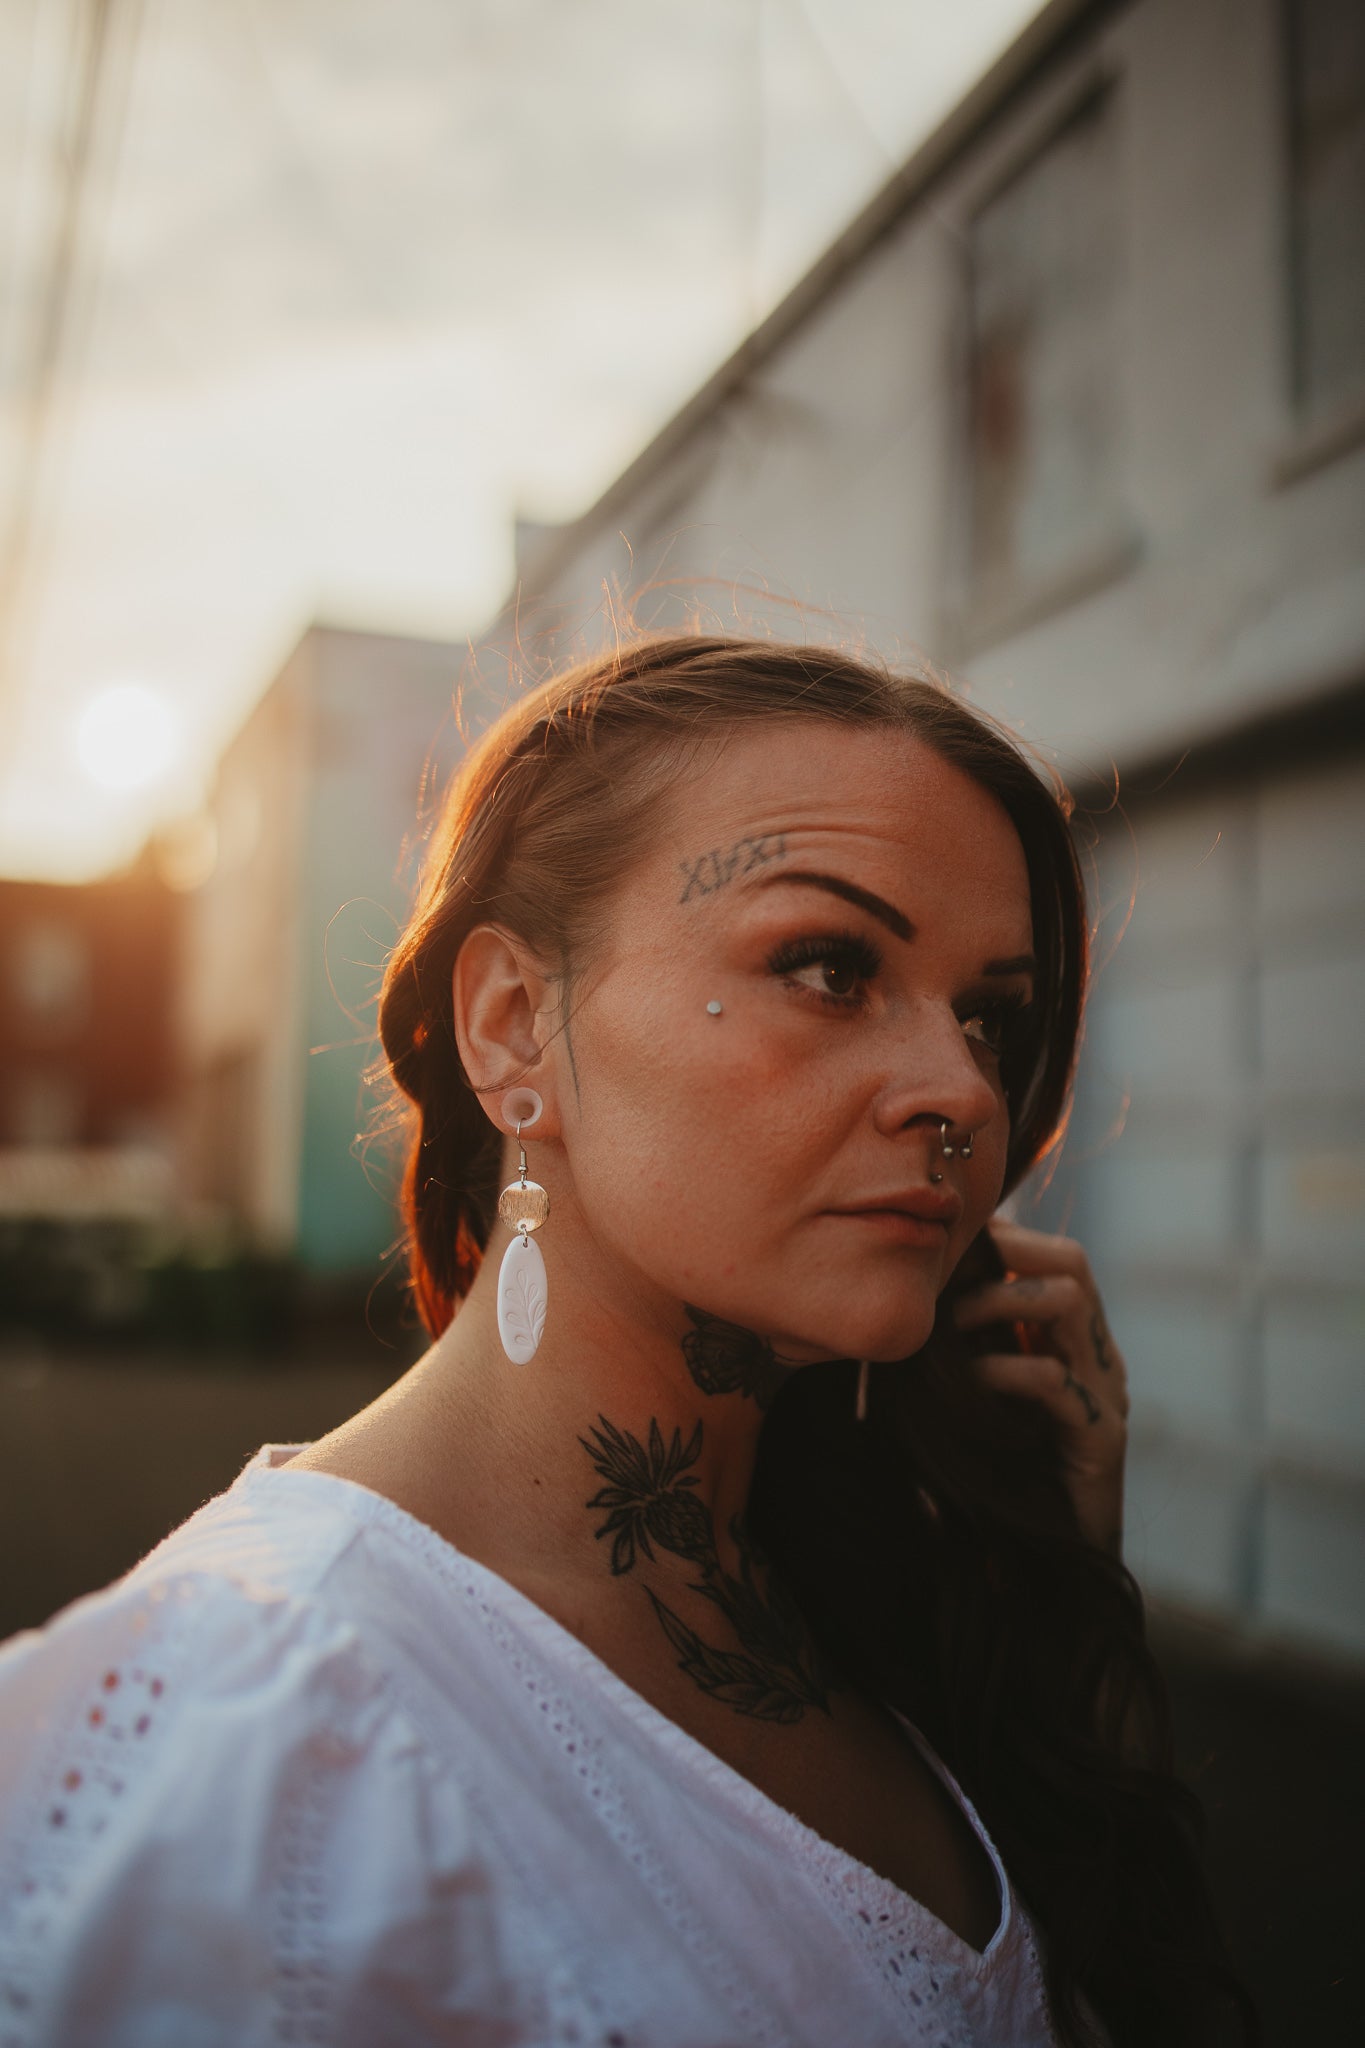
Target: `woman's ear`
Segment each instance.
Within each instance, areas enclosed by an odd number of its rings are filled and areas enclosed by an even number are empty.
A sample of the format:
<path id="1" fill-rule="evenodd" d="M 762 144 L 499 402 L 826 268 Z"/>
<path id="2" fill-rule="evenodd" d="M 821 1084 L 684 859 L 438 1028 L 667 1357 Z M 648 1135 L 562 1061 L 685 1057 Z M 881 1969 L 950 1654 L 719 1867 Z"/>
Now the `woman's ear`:
<path id="1" fill-rule="evenodd" d="M 525 943 L 498 926 L 475 926 L 462 943 L 453 968 L 453 1017 L 456 1042 L 464 1072 L 497 1130 L 506 1129 L 497 1109 L 501 1091 L 522 1083 L 535 1088 L 544 1100 L 545 1112 L 536 1129 L 539 1138 L 556 1134 L 558 1117 L 543 1051 L 551 1030 L 557 988 Z"/>

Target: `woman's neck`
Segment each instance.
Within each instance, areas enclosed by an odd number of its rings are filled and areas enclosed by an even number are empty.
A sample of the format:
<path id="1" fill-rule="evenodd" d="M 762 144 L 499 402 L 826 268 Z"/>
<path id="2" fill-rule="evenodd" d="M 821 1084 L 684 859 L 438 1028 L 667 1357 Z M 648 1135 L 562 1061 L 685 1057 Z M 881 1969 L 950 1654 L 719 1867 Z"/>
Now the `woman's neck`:
<path id="1" fill-rule="evenodd" d="M 424 1364 L 446 1390 L 450 1428 L 462 1438 L 458 1489 L 471 1506 L 476 1500 L 489 1537 L 570 1572 L 623 1577 L 642 1554 L 685 1576 L 697 1568 L 691 1549 L 673 1549 L 667 1537 L 700 1544 L 703 1517 L 717 1558 L 736 1563 L 762 1419 L 787 1369 L 759 1337 L 683 1304 L 627 1299 L 609 1285 L 589 1252 L 568 1272 L 558 1260 L 547 1332 L 535 1356 L 525 1367 L 507 1360 L 496 1324 L 497 1259 L 488 1258 L 467 1300 Z"/>
<path id="2" fill-rule="evenodd" d="M 763 1413 L 790 1369 L 761 1338 L 692 1306 L 623 1303 L 598 1284 L 590 1256 L 570 1271 L 558 1260 L 546 1332 L 537 1354 L 523 1367 L 506 1358 L 496 1328 L 497 1245 L 456 1318 L 413 1370 L 371 1408 L 305 1454 L 301 1462 L 357 1480 L 391 1497 L 464 1551 L 563 1613 L 582 1613 L 636 1638 L 640 1653 L 682 1670 L 697 1688 L 739 1714 L 789 1722 L 826 1705 L 827 1678 L 791 1603 L 774 1583 L 747 1527 L 746 1512 Z"/>

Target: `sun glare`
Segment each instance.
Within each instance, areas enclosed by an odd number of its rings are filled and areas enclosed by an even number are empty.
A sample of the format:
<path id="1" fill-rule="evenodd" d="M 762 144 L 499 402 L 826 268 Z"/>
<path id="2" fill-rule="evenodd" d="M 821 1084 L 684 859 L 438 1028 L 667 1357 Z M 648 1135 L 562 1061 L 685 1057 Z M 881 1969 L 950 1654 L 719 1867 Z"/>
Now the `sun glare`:
<path id="1" fill-rule="evenodd" d="M 89 701 L 77 719 L 75 735 L 76 753 L 84 773 L 98 786 L 113 791 L 129 792 L 147 789 L 164 779 L 181 758 L 183 737 L 180 718 L 163 696 L 141 684 L 124 684 L 107 687 Z"/>

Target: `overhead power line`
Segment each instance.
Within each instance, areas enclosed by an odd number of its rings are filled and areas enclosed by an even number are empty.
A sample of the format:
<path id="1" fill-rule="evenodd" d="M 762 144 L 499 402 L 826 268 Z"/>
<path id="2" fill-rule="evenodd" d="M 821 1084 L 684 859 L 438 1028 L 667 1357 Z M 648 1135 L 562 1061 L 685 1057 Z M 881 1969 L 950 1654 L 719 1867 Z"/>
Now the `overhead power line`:
<path id="1" fill-rule="evenodd" d="M 125 59 L 130 60 L 141 0 L 79 0 L 72 24 L 70 74 L 62 100 L 65 117 L 57 154 L 59 183 L 51 242 L 40 275 L 28 365 L 19 382 L 14 467 L 0 530 L 0 713 L 11 707 L 16 687 L 16 625 L 31 554 L 42 480 L 64 370 L 69 367 L 73 312 L 84 257 L 88 272 L 93 252 L 85 248 L 91 170 L 108 88 L 109 54 L 118 28 L 123 30 Z M 117 132 L 108 135 L 107 166 L 117 161 Z M 120 95 L 113 129 L 121 126 L 124 97 Z"/>

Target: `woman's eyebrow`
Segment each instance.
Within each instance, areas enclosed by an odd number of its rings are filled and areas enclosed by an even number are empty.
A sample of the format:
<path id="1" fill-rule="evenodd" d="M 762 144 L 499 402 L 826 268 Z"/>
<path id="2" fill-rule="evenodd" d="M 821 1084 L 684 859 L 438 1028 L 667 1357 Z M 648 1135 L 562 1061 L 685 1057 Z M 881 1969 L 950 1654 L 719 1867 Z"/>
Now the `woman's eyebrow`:
<path id="1" fill-rule="evenodd" d="M 902 940 L 911 941 L 916 937 L 916 927 L 898 909 L 874 893 L 840 877 L 819 871 L 788 870 L 763 876 L 753 886 L 766 888 L 779 884 L 793 884 L 818 888 L 866 911 Z M 989 961 L 982 968 L 983 975 L 1037 974 L 1037 960 L 1031 952 Z"/>
<path id="2" fill-rule="evenodd" d="M 866 911 L 903 940 L 912 941 L 916 935 L 916 928 L 900 911 L 872 892 L 840 877 L 817 871 L 783 870 L 760 878 L 757 886 L 768 887 L 778 884 L 795 884 L 819 888 Z"/>

